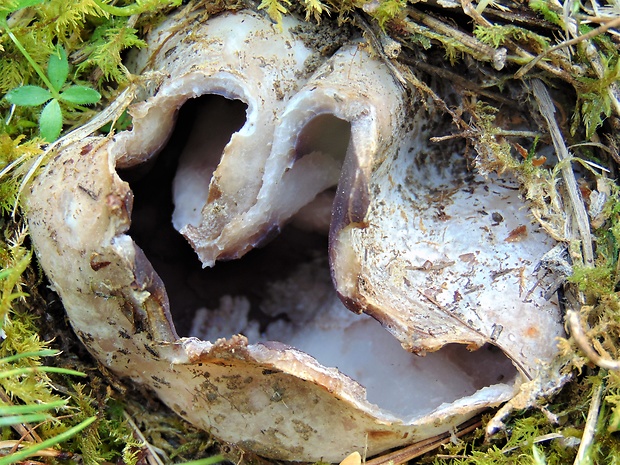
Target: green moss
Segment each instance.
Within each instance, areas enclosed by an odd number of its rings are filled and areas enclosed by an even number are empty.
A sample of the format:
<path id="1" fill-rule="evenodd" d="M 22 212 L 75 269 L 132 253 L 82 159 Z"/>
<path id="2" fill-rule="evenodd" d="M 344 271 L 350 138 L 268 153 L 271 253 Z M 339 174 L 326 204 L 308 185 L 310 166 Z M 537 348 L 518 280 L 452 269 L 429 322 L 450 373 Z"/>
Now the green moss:
<path id="1" fill-rule="evenodd" d="M 591 139 L 595 132 L 603 123 L 604 119 L 610 117 L 612 113 L 612 99 L 611 86 L 616 84 L 620 79 L 620 60 L 617 54 L 609 56 L 601 54 L 600 58 L 603 68 L 603 76 L 581 77 L 579 79 L 577 107 L 573 119 L 572 134 L 576 133 L 581 121 L 585 127 L 586 138 Z"/>
<path id="2" fill-rule="evenodd" d="M 577 284 L 580 290 L 590 294 L 599 295 L 611 292 L 613 288 L 612 285 L 612 271 L 608 266 L 600 265 L 594 268 L 579 266 L 574 268 L 573 275 L 569 278 L 569 282 Z"/>
<path id="3" fill-rule="evenodd" d="M 266 11 L 271 18 L 281 27 L 282 19 L 284 14 L 288 13 L 288 8 L 292 3 L 288 0 L 262 0 L 257 9 L 262 9 Z"/>
<path id="4" fill-rule="evenodd" d="M 593 390 L 602 383 L 604 387 L 601 408 L 598 413 L 594 444 L 586 456 L 588 461 L 584 463 L 603 464 L 613 463 L 614 457 L 620 455 L 620 443 L 615 436 L 613 426 L 617 420 L 619 374 L 602 372 L 589 377 L 584 376 L 575 381 L 562 392 L 547 409 L 558 418 L 561 425 L 552 424 L 547 416 L 540 411 L 528 414 L 517 415 L 509 422 L 506 434 L 493 437 L 487 440 L 479 434 L 447 446 L 440 452 L 451 458 L 435 458 L 429 461 L 436 465 L 509 465 L 520 464 L 527 465 L 543 463 L 547 465 L 562 465 L 574 462 L 584 433 L 585 417 Z"/>
<path id="5" fill-rule="evenodd" d="M 560 15 L 557 11 L 553 10 L 549 1 L 545 0 L 529 0 L 529 7 L 536 12 L 542 15 L 545 19 L 551 23 L 559 26 L 564 27 L 563 21 Z"/>
<path id="6" fill-rule="evenodd" d="M 474 28 L 474 35 L 482 42 L 497 48 L 503 45 L 509 40 L 515 40 L 523 44 L 527 44 L 539 53 L 545 50 L 549 46 L 550 40 L 546 37 L 521 27 L 508 25 L 496 25 L 486 26 L 476 25 Z"/>
<path id="7" fill-rule="evenodd" d="M 84 61 L 76 68 L 78 73 L 96 73 L 96 78 L 98 83 L 114 81 L 119 82 L 126 82 L 128 76 L 122 64 L 121 53 L 128 48 L 142 47 L 146 45 L 144 41 L 137 36 L 138 31 L 134 28 L 127 26 L 128 18 L 111 18 L 96 27 L 90 41 L 79 50 L 81 57 L 85 57 Z"/>
<path id="8" fill-rule="evenodd" d="M 402 14 L 404 8 L 406 8 L 407 4 L 406 0 L 381 0 L 377 9 L 372 13 L 374 17 L 382 28 L 390 21 Z"/>

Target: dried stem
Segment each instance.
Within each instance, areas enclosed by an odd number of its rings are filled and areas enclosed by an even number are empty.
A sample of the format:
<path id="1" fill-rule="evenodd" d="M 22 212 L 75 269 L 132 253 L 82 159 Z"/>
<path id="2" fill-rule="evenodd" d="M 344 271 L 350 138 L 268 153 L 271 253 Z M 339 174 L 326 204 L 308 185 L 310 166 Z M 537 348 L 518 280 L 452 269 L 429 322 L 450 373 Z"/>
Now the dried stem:
<path id="1" fill-rule="evenodd" d="M 447 69 L 431 65 L 420 60 L 416 60 L 408 58 L 399 59 L 399 61 L 433 75 L 450 80 L 460 87 L 471 91 L 505 105 L 511 106 L 515 106 L 515 102 L 514 99 L 507 98 L 495 92 L 491 92 L 459 74 L 452 72 Z"/>
<path id="2" fill-rule="evenodd" d="M 13 428 L 21 437 L 20 441 L 42 442 L 42 440 L 36 432 L 29 424 L 25 423 L 21 423 L 12 425 Z M 13 405 L 13 403 L 8 395 L 4 391 L 3 389 L 0 389 L 0 399 L 7 405 Z"/>
<path id="3" fill-rule="evenodd" d="M 521 78 L 543 59 L 545 57 L 551 53 L 562 48 L 574 45 L 604 33 L 611 28 L 618 26 L 620 26 L 620 17 L 613 20 L 606 22 L 599 27 L 585 34 L 566 41 L 549 48 L 537 56 L 515 73 L 515 78 Z"/>
<path id="4" fill-rule="evenodd" d="M 601 404 L 603 388 L 603 383 L 600 381 L 593 394 L 589 409 L 583 434 L 576 458 L 575 457 L 574 465 L 590 464 L 591 462 L 587 455 L 594 440 L 597 422 Z"/>
<path id="5" fill-rule="evenodd" d="M 148 452 L 147 458 L 147 462 L 151 465 L 164 465 L 164 462 L 162 461 L 154 447 L 148 442 L 131 417 L 128 413 L 124 411 L 123 414 L 125 419 L 128 423 L 132 429 L 134 433 L 144 444 Z M 162 453 L 164 451 L 159 451 Z"/>
<path id="6" fill-rule="evenodd" d="M 538 103 L 540 112 L 545 119 L 547 123 L 556 153 L 560 163 L 562 164 L 561 169 L 563 179 L 567 188 L 573 214 L 576 219 L 581 241 L 581 246 L 584 265 L 590 267 L 594 265 L 594 255 L 588 215 L 584 204 L 580 194 L 572 167 L 568 160 L 570 160 L 570 155 L 566 146 L 560 129 L 555 117 L 555 108 L 550 96 L 544 84 L 540 80 L 536 79 L 532 81 L 533 94 Z"/>
<path id="7" fill-rule="evenodd" d="M 469 49 L 471 54 L 478 60 L 490 62 L 496 70 L 500 70 L 504 67 L 506 60 L 506 48 L 502 48 L 496 49 L 479 41 L 478 39 L 451 26 L 427 14 L 422 13 L 414 8 L 410 7 L 405 10 L 408 16 L 433 30 L 450 38 L 454 39 Z"/>
<path id="8" fill-rule="evenodd" d="M 577 82 L 568 72 L 549 63 L 542 61 L 538 61 L 536 66 L 549 73 L 556 76 L 573 85 L 577 84 Z M 471 17 L 477 24 L 488 27 L 493 26 L 493 24 L 487 20 L 479 13 L 476 10 L 471 3 L 471 0 L 462 0 L 462 5 L 464 13 Z M 505 45 L 509 49 L 522 58 L 532 60 L 536 57 L 511 40 L 506 40 Z"/>
<path id="9" fill-rule="evenodd" d="M 21 449 L 28 446 L 28 444 L 24 444 L 19 440 L 7 440 L 3 441 L 0 441 L 0 450 L 6 449 L 17 450 Z M 67 454 L 62 451 L 50 448 L 46 448 L 38 451 L 33 455 L 44 457 L 60 457 Z"/>
<path id="10" fill-rule="evenodd" d="M 407 81 L 403 76 L 399 69 L 397 69 L 394 63 L 387 55 L 380 41 L 375 32 L 359 13 L 354 13 L 353 15 L 356 23 L 364 32 L 364 33 L 371 44 L 373 51 L 379 55 L 384 63 L 389 69 L 393 76 L 400 82 L 403 87 L 407 87 Z"/>
<path id="11" fill-rule="evenodd" d="M 601 368 L 611 370 L 620 370 L 620 361 L 612 360 L 601 357 L 592 346 L 590 341 L 581 323 L 578 312 L 574 310 L 568 310 L 566 314 L 566 321 L 571 334 L 578 346 L 588 358 L 588 359 Z"/>
<path id="12" fill-rule="evenodd" d="M 456 432 L 448 432 L 419 442 L 398 450 L 365 462 L 365 465 L 382 465 L 391 464 L 396 465 L 405 463 L 411 460 L 437 448 L 441 445 L 450 442 L 453 437 L 460 437 L 473 431 L 482 425 L 481 420 L 475 420 L 464 424 L 459 427 Z"/>

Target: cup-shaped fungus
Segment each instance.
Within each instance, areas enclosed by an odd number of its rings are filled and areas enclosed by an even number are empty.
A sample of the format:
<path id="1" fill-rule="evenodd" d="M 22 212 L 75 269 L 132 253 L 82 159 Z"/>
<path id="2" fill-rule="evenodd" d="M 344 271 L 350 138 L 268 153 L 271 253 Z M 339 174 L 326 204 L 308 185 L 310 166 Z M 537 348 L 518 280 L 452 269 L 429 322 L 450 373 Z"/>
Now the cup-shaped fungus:
<path id="1" fill-rule="evenodd" d="M 325 59 L 304 38 L 298 21 L 285 17 L 282 30 L 254 11 L 225 12 L 202 23 L 193 18 L 170 18 L 149 35 L 149 45 L 128 64 L 135 73 L 159 72 L 159 82 L 130 107 L 133 127 L 112 137 L 90 137 L 65 144 L 32 184 L 28 197 L 28 222 L 41 265 L 64 304 L 74 330 L 91 352 L 115 373 L 151 387 L 178 414 L 220 438 L 272 458 L 305 461 L 339 461 L 355 450 L 371 455 L 446 432 L 484 410 L 514 398 L 530 380 L 557 387 L 559 378 L 548 364 L 556 353 L 552 339 L 563 332 L 558 309 L 536 286 L 535 266 L 554 242 L 531 223 L 514 181 L 471 173 L 460 156 L 427 143 L 434 119 L 432 103 L 408 94 L 383 61 L 360 39 L 353 40 Z M 527 229 L 519 241 L 506 240 L 515 228 Z"/>

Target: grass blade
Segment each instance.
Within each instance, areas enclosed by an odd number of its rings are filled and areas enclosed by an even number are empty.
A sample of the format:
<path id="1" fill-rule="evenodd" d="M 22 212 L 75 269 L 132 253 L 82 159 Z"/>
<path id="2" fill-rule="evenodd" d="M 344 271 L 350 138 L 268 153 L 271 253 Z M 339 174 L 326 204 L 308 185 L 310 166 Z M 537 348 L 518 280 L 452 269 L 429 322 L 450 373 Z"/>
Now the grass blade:
<path id="1" fill-rule="evenodd" d="M 225 461 L 224 457 L 220 455 L 216 455 L 216 456 L 206 458 L 187 462 L 185 462 L 181 465 L 212 465 Z"/>
<path id="2" fill-rule="evenodd" d="M 51 417 L 47 414 L 41 413 L 35 413 L 31 414 L 0 417 L 0 427 L 16 425 L 17 424 L 36 422 L 41 422 Z"/>
<path id="3" fill-rule="evenodd" d="M 0 379 L 7 378 L 14 376 L 18 376 L 24 374 L 43 372 L 55 373 L 78 376 L 84 377 L 88 376 L 86 374 L 78 371 L 64 368 L 44 366 L 38 367 L 32 367 L 18 368 L 10 370 L 7 370 L 0 372 Z"/>
<path id="4" fill-rule="evenodd" d="M 83 421 L 79 424 L 60 434 L 52 438 L 46 440 L 40 443 L 34 444 L 10 455 L 0 458 L 0 465 L 9 465 L 24 459 L 25 458 L 34 455 L 41 450 L 50 447 L 67 440 L 84 429 L 95 421 L 98 417 L 94 416 Z"/>
<path id="5" fill-rule="evenodd" d="M 23 358 L 40 357 L 45 357 L 57 355 L 59 351 L 51 349 L 46 349 L 38 351 L 30 352 L 25 352 L 6 357 L 0 359 L 0 364 L 12 363 L 13 362 Z"/>
<path id="6" fill-rule="evenodd" d="M 65 400 L 59 400 L 61 401 L 52 402 L 44 404 L 26 405 L 0 405 L 0 416 L 9 415 L 27 414 L 49 410 L 63 407 L 67 404 Z"/>

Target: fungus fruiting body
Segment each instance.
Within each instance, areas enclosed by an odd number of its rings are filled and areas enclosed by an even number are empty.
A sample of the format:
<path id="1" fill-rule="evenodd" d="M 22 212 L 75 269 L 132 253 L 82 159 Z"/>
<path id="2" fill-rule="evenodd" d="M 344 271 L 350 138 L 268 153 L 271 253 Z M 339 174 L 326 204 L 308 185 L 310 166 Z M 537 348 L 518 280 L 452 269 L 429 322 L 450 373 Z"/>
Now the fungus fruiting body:
<path id="1" fill-rule="evenodd" d="M 134 73 L 156 73 L 155 83 L 130 107 L 134 127 L 110 137 L 95 136 L 67 143 L 31 186 L 28 198 L 28 221 L 41 264 L 63 302 L 76 333 L 94 355 L 117 374 L 146 385 L 182 417 L 222 438 L 274 459 L 339 461 L 355 450 L 370 455 L 450 430 L 483 410 L 507 402 L 539 379 L 539 385 L 556 386 L 561 382 L 550 363 L 555 353 L 553 338 L 563 334 L 559 310 L 537 285 L 536 264 L 554 242 L 531 223 L 515 182 L 470 172 L 462 157 L 427 142 L 437 115 L 421 95 L 410 95 L 363 39 L 351 39 L 330 57 L 323 57 L 302 39 L 299 21 L 285 17 L 282 30 L 257 12 L 225 12 L 204 22 L 172 17 L 150 34 L 149 45 L 128 63 Z M 173 246 L 180 241 L 189 244 L 200 261 L 187 266 Z M 178 290 L 192 288 L 209 302 L 184 304 Z M 257 267 L 229 273 L 233 283 L 223 281 L 226 260 Z M 171 230 L 154 219 L 162 215 L 179 233 L 169 240 Z M 512 230 L 526 227 L 518 241 L 507 240 Z M 248 295 L 254 276 L 264 274 L 253 295 Z M 181 122 L 182 107 L 191 108 L 191 116 Z M 267 282 L 269 266 L 280 270 Z M 159 235 L 164 239 L 154 246 L 146 244 Z M 283 272 L 279 260 L 292 266 Z M 149 178 L 159 168 L 162 178 Z"/>

